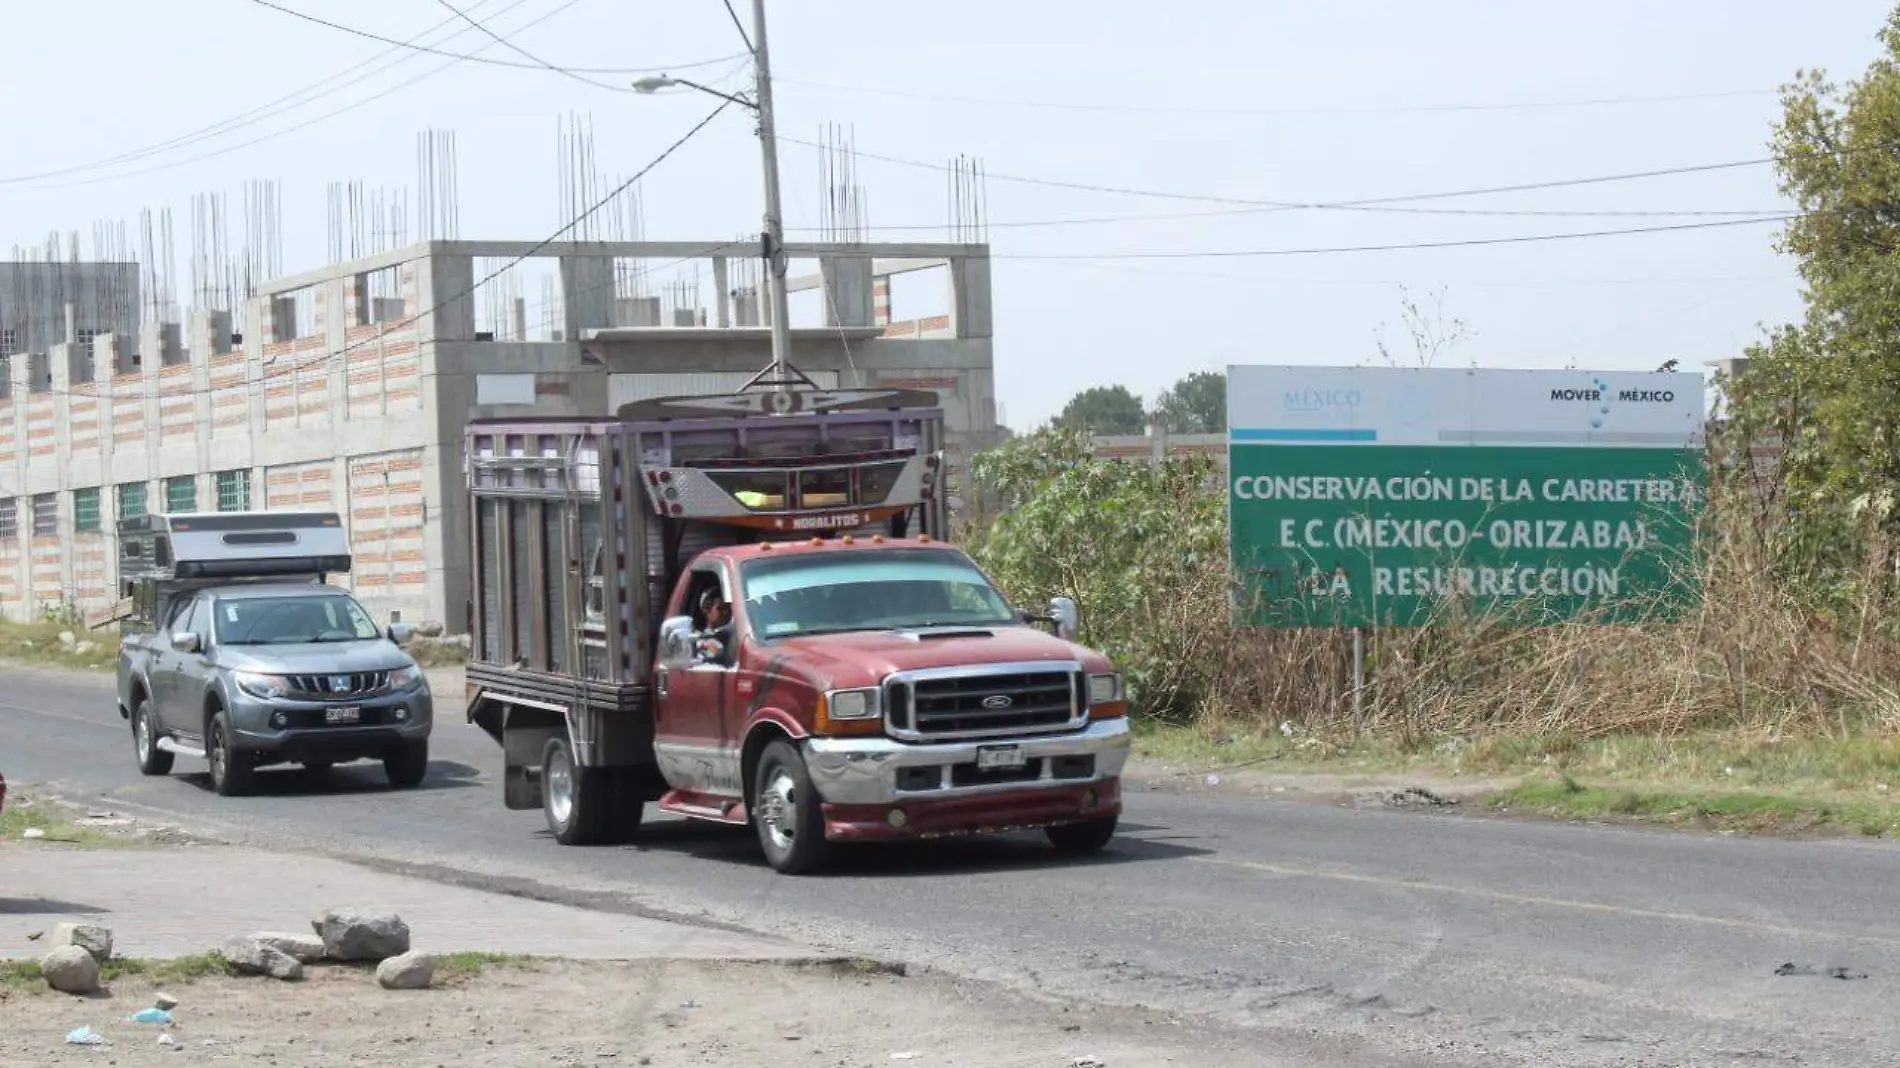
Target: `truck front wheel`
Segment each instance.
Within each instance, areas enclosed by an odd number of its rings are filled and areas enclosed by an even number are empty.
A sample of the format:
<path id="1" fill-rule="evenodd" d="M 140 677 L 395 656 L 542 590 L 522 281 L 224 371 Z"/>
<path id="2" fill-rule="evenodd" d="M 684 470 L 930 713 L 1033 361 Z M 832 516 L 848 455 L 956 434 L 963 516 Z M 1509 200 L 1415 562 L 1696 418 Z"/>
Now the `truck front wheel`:
<path id="1" fill-rule="evenodd" d="M 207 760 L 214 789 L 221 796 L 240 796 L 252 792 L 255 780 L 255 761 L 251 753 L 233 747 L 233 735 L 227 715 L 222 711 L 212 717 L 206 739 Z"/>
<path id="2" fill-rule="evenodd" d="M 611 829 L 617 796 L 607 770 L 579 766 L 567 738 L 557 736 L 548 741 L 543 751 L 542 788 L 544 812 L 549 829 L 556 841 L 563 845 L 594 845 L 606 841 Z"/>
<path id="3" fill-rule="evenodd" d="M 1093 854 L 1106 847 L 1116 832 L 1119 818 L 1111 816 L 1084 822 L 1065 824 L 1048 827 L 1045 832 L 1052 845 L 1060 852 L 1073 855 Z"/>
<path id="4" fill-rule="evenodd" d="M 791 742 L 779 738 L 768 745 L 760 756 L 755 779 L 753 821 L 768 864 L 782 874 L 812 874 L 822 869 L 830 857 L 831 843 L 826 839 L 820 798 L 811 782 L 801 754 Z"/>

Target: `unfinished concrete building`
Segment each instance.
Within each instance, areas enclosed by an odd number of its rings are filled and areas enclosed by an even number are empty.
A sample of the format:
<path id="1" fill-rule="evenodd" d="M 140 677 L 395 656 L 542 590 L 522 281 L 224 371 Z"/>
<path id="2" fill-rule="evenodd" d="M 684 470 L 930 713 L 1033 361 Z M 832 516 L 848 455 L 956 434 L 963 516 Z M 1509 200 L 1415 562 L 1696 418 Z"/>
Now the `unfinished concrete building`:
<path id="1" fill-rule="evenodd" d="M 441 620 L 461 632 L 468 594 L 467 521 L 461 450 L 463 427 L 471 417 L 604 414 L 630 400 L 657 395 L 730 391 L 769 362 L 769 330 L 757 296 L 755 247 L 725 242 L 586 241 L 567 244 L 450 240 L 415 243 L 308 273 L 250 285 L 236 321 L 230 311 L 193 309 L 182 323 L 112 324 L 112 332 L 84 337 L 70 314 L 54 343 L 23 345 L 0 378 L 0 613 L 17 620 L 60 607 L 85 611 L 117 596 L 116 522 L 149 511 L 325 508 L 344 515 L 357 558 L 349 583 L 373 613 Z M 817 268 L 791 288 L 819 298 L 823 317 L 793 324 L 793 362 L 822 386 L 896 385 L 937 390 L 945 406 L 955 472 L 996 434 L 988 247 L 981 244 L 879 244 L 852 242 L 788 244 L 793 261 Z M 628 292 L 615 284 L 626 264 L 707 265 L 714 281 L 710 307 Z M 531 329 L 526 304 L 503 288 L 476 285 L 497 265 L 520 255 L 555 263 L 559 285 L 544 329 Z M 929 270 L 946 279 L 948 313 L 921 321 L 889 322 L 889 278 Z"/>

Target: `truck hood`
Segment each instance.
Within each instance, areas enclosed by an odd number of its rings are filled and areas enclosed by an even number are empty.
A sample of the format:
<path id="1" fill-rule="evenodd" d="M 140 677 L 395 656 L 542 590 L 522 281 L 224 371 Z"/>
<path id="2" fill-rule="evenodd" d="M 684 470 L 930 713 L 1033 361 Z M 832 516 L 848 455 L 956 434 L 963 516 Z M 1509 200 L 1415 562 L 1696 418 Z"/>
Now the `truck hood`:
<path id="1" fill-rule="evenodd" d="M 218 647 L 219 666 L 231 669 L 269 674 L 329 673 L 387 671 L 413 666 L 414 662 L 402 649 L 384 638 L 357 641 L 267 645 L 228 645 Z"/>
<path id="2" fill-rule="evenodd" d="M 1102 655 L 1026 626 L 1004 625 L 982 629 L 950 628 L 912 632 L 872 631 L 782 639 L 763 647 L 768 656 L 789 656 L 819 689 L 844 689 L 877 685 L 885 676 L 900 671 L 997 663 L 1032 663 L 1048 661 L 1079 661 L 1088 671 L 1111 671 Z"/>

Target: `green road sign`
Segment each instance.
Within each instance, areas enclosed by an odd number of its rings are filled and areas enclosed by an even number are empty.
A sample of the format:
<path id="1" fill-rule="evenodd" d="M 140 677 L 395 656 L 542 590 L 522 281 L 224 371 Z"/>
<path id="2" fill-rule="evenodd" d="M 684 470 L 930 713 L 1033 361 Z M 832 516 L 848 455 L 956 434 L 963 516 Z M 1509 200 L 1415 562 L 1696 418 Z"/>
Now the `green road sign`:
<path id="1" fill-rule="evenodd" d="M 1526 625 L 1561 621 L 1624 622 L 1670 614 L 1698 597 L 1692 537 L 1704 492 L 1702 380 L 1699 375 L 1295 367 L 1229 368 L 1230 525 L 1238 619 L 1242 624 L 1276 626 L 1418 626 L 1455 612 Z"/>

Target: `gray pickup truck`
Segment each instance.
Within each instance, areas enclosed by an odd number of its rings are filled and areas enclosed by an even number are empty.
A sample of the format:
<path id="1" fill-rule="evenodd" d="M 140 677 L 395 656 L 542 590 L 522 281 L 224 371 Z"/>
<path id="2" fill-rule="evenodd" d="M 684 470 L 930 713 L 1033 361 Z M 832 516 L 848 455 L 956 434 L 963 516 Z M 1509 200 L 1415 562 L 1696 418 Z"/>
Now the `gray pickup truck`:
<path id="1" fill-rule="evenodd" d="M 260 766 L 295 763 L 319 773 L 340 762 L 380 760 L 391 783 L 401 788 L 419 785 L 426 777 L 434 710 L 426 678 L 402 647 L 410 636 L 404 623 L 381 628 L 348 591 L 326 584 L 326 576 L 349 568 L 348 546 L 336 516 L 328 513 L 227 513 L 143 517 L 120 524 L 121 557 L 129 594 L 121 621 L 125 632 L 117 665 L 119 711 L 132 728 L 139 769 L 146 775 L 168 775 L 178 754 L 205 759 L 215 791 L 226 796 L 248 793 Z"/>

